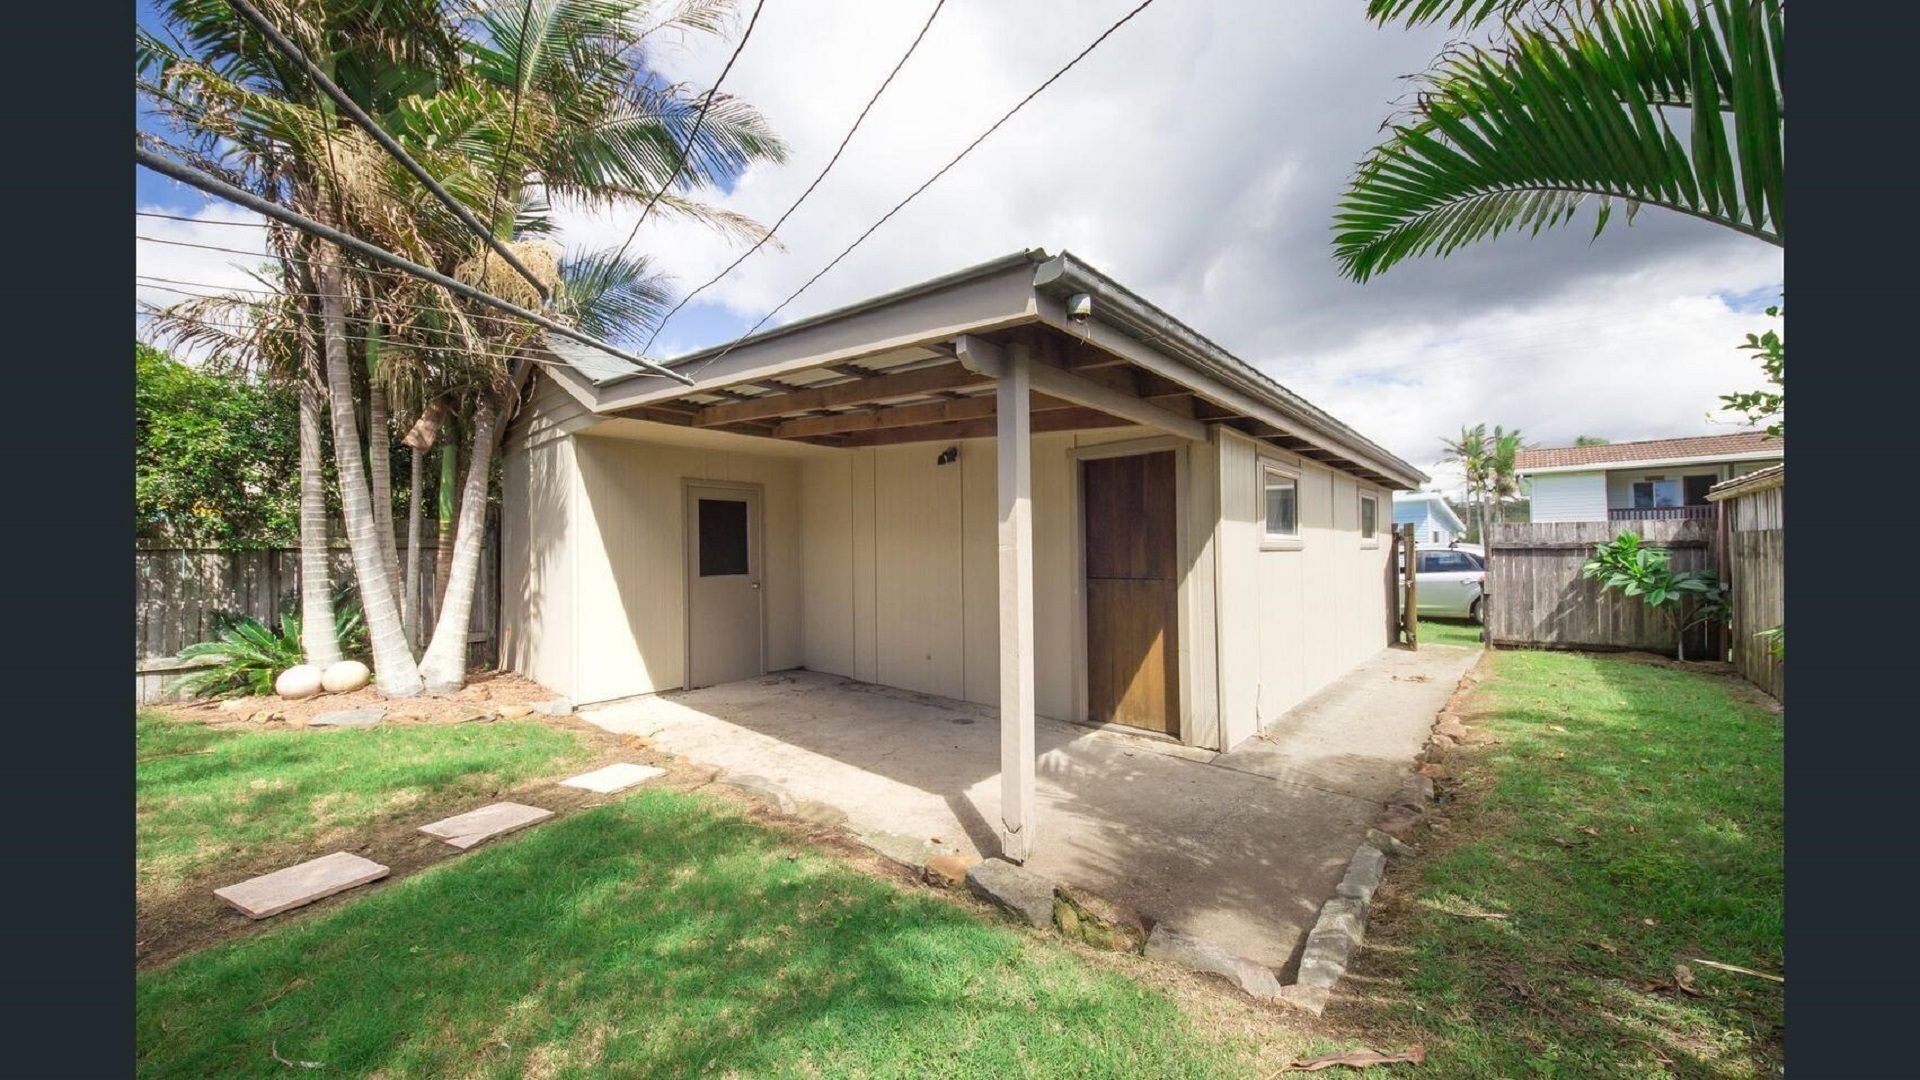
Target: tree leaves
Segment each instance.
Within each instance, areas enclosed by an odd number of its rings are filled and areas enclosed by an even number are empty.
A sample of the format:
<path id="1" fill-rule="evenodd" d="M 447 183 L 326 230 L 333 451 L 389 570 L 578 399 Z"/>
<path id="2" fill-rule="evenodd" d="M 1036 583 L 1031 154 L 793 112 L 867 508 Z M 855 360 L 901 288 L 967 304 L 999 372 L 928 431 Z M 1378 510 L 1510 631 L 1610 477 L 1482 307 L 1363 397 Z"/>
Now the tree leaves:
<path id="1" fill-rule="evenodd" d="M 1611 0 L 1581 8 L 1483 0 L 1374 0 L 1369 10 L 1377 17 L 1472 26 L 1498 15 L 1505 20 L 1502 44 L 1451 48 L 1428 76 L 1415 113 L 1359 165 L 1335 216 L 1335 253 L 1343 273 L 1361 282 L 1413 255 L 1438 255 L 1521 228 L 1533 233 L 1568 222 L 1590 197 L 1598 202 L 1595 233 L 1605 230 L 1617 200 L 1631 217 L 1645 204 L 1699 217 L 1776 244 L 1784 244 L 1783 84 L 1777 49 L 1782 0 Z"/>

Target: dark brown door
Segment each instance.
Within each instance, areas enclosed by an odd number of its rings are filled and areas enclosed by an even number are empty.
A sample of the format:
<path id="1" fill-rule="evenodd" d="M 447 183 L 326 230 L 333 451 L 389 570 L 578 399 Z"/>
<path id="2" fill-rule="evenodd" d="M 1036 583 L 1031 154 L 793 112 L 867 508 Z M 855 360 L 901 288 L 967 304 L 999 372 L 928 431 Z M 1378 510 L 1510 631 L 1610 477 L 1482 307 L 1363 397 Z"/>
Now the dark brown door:
<path id="1" fill-rule="evenodd" d="M 1088 460 L 1082 463 L 1087 611 L 1088 691 L 1089 720 L 1115 723 L 1178 735 L 1176 488 L 1173 451 Z"/>

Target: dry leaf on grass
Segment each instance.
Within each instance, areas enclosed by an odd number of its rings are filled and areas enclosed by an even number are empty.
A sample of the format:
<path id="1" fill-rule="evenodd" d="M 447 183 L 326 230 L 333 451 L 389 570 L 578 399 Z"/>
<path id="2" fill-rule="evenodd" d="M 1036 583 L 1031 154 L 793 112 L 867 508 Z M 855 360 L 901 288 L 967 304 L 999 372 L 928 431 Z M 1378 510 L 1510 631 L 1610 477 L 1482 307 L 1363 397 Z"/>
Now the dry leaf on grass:
<path id="1" fill-rule="evenodd" d="M 1699 998 L 1705 994 L 1694 985 L 1692 970 L 1683 963 L 1675 966 L 1672 980 L 1657 980 L 1647 981 L 1642 984 L 1646 991 L 1658 993 L 1679 993 Z"/>
<path id="2" fill-rule="evenodd" d="M 1425 1053 L 1423 1044 L 1415 1044 L 1402 1053 L 1389 1054 L 1367 1050 L 1352 1051 L 1340 1054 L 1310 1059 L 1296 1059 L 1283 1068 L 1280 1072 L 1303 1071 L 1317 1071 L 1334 1067 L 1343 1067 L 1361 1069 L 1377 1065 L 1400 1063 L 1421 1064 L 1424 1060 Z"/>

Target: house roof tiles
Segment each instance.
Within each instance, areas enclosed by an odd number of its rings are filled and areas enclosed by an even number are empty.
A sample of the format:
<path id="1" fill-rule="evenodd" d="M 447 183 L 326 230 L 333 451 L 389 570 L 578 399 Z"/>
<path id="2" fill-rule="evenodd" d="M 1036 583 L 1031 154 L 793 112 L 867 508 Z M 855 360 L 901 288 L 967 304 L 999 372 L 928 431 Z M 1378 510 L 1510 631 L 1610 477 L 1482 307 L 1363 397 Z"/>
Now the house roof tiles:
<path id="1" fill-rule="evenodd" d="M 1784 456 L 1784 441 L 1759 430 L 1720 435 L 1647 440 L 1583 446 L 1525 449 L 1516 456 L 1516 471 L 1589 465 L 1604 466 L 1618 463 L 1748 455 L 1761 458 Z"/>

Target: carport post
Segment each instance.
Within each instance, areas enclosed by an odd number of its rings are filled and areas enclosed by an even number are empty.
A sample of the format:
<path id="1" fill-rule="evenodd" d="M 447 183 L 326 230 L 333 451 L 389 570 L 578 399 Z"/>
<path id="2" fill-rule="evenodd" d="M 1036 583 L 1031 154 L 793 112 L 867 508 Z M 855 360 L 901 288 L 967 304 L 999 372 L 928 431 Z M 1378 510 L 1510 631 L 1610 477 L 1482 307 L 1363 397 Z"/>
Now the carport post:
<path id="1" fill-rule="evenodd" d="M 1009 350 L 996 384 L 997 429 L 996 433 L 998 513 L 999 712 L 1001 743 L 1001 833 L 1003 857 L 1024 863 L 1035 847 L 1035 700 L 1031 494 L 1030 356 L 1028 346 L 1016 343 Z"/>

